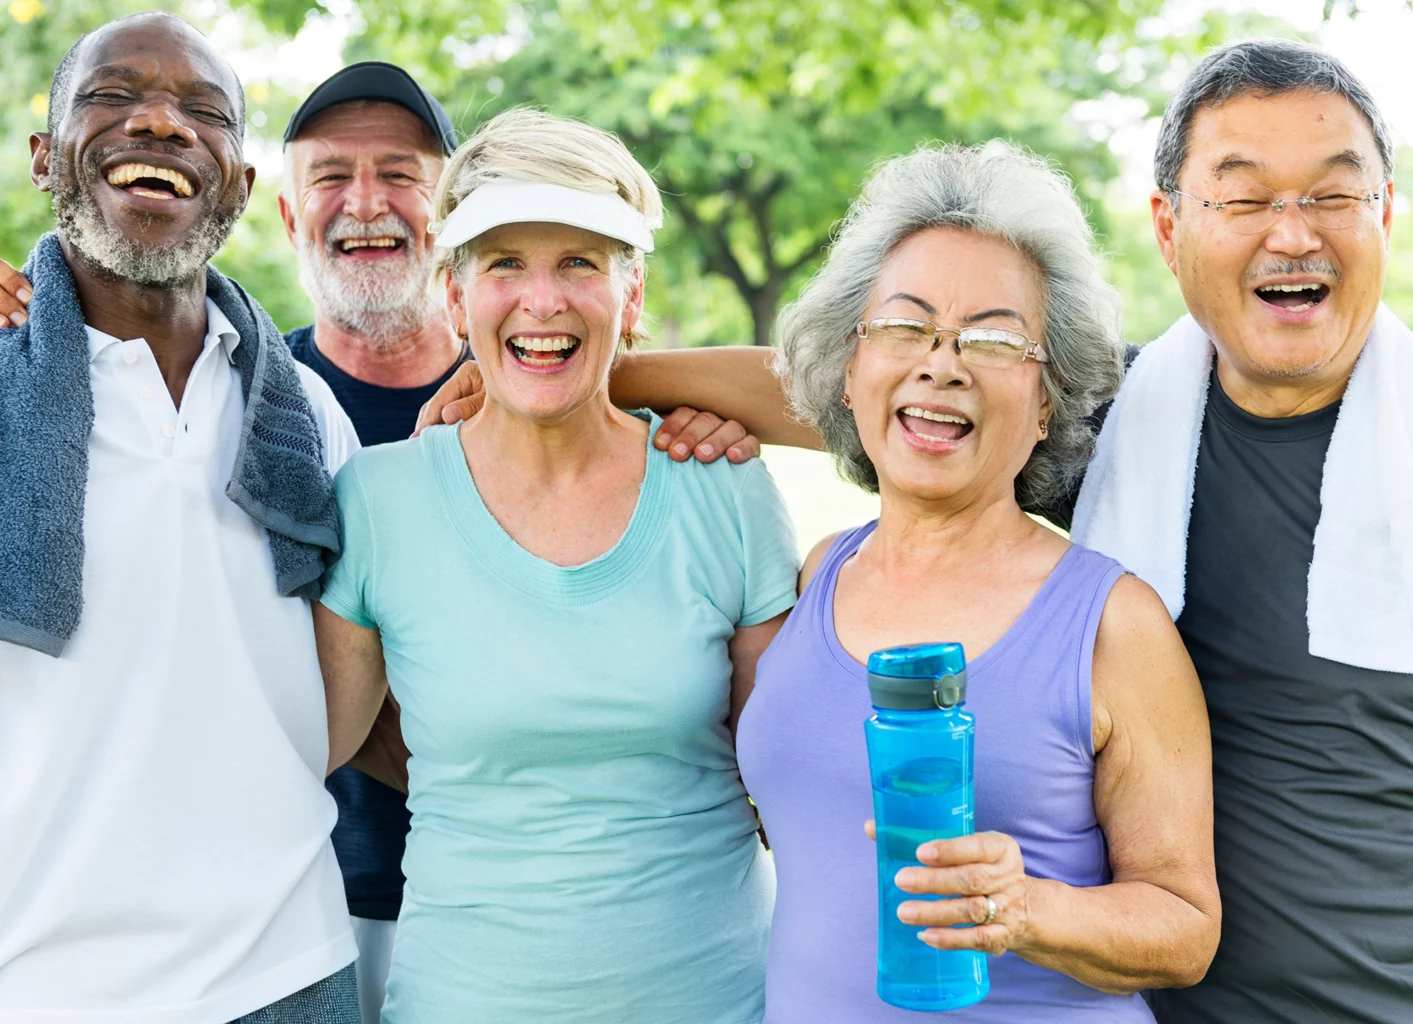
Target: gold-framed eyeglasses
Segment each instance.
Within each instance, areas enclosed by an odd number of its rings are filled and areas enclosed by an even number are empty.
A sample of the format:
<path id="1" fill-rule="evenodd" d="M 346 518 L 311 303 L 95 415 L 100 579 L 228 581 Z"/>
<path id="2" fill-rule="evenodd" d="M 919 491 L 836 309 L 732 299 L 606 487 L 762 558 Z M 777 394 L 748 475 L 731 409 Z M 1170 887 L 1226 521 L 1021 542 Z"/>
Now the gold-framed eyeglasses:
<path id="1" fill-rule="evenodd" d="M 958 330 L 939 327 L 931 322 L 904 318 L 878 318 L 858 323 L 856 335 L 878 350 L 902 357 L 917 358 L 938 348 L 945 335 L 951 340 L 954 350 L 965 364 L 972 367 L 1001 368 L 1016 366 L 1028 359 L 1043 363 L 1049 362 L 1048 356 L 1042 347 L 1018 332 L 996 327 L 971 327 Z"/>
<path id="2" fill-rule="evenodd" d="M 1306 215 L 1313 224 L 1331 231 L 1344 230 L 1354 226 L 1365 211 L 1373 209 L 1384 200 L 1384 190 L 1362 191 L 1363 186 L 1336 185 L 1318 190 L 1316 194 L 1288 200 L 1280 198 L 1272 189 L 1256 185 L 1244 185 L 1230 198 L 1215 200 L 1205 199 L 1171 187 L 1162 190 L 1174 196 L 1182 196 L 1222 216 L 1222 223 L 1237 234 L 1260 234 L 1271 228 L 1280 214 L 1291 205 Z"/>

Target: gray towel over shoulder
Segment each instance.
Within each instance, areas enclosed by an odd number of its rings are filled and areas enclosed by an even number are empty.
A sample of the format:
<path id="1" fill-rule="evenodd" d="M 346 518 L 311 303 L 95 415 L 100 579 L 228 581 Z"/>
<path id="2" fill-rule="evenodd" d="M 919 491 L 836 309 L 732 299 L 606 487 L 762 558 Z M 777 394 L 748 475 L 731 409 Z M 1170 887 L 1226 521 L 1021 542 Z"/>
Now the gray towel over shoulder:
<path id="1" fill-rule="evenodd" d="M 77 628 L 82 614 L 85 503 L 88 472 L 88 447 L 94 416 L 87 337 L 75 284 L 56 235 L 50 233 L 38 242 L 23 271 L 35 287 L 24 327 L 0 330 L 0 569 L 0 639 L 58 657 Z M 325 468 L 319 428 L 290 352 L 268 314 L 235 283 L 208 266 L 207 294 L 241 335 L 233 355 L 246 405 L 237 458 L 226 495 L 267 531 L 280 594 L 317 599 L 324 563 L 339 553 L 338 510 L 332 482 Z"/>

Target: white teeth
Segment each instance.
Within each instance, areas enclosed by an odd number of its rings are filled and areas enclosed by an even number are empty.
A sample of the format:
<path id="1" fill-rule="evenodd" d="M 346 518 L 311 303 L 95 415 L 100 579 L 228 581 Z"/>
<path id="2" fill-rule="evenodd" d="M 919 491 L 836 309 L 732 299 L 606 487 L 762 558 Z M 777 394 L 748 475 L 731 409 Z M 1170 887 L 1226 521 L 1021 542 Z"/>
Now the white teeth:
<path id="1" fill-rule="evenodd" d="M 1307 302 L 1296 306 L 1285 307 L 1288 312 L 1302 312 L 1314 307 L 1315 303 L 1311 302 Z"/>
<path id="2" fill-rule="evenodd" d="M 512 338 L 512 344 L 517 348 L 523 351 L 544 352 L 557 352 L 570 349 L 577 343 L 577 339 L 569 336 L 561 336 L 549 338 Z"/>
<path id="3" fill-rule="evenodd" d="M 1311 290 L 1316 290 L 1322 286 L 1314 284 L 1296 285 L 1277 284 L 1273 285 L 1262 286 L 1257 290 L 1261 291 L 1284 292 L 1297 292 Z"/>
<path id="4" fill-rule="evenodd" d="M 106 176 L 108 183 L 116 187 L 122 188 L 140 179 L 145 178 L 167 181 L 172 184 L 177 194 L 182 197 L 191 197 L 194 193 L 194 186 L 188 178 L 180 172 L 173 170 L 140 163 L 125 163 L 109 171 Z"/>
<path id="5" fill-rule="evenodd" d="M 392 248 L 400 244 L 400 239 L 389 237 L 377 237 L 375 238 L 356 238 L 340 240 L 338 243 L 343 251 L 347 252 L 356 249 L 371 247 L 376 248 Z"/>
<path id="6" fill-rule="evenodd" d="M 917 407 L 906 407 L 901 410 L 902 414 L 935 422 L 968 425 L 972 424 L 970 420 L 959 416 L 935 412 Z"/>

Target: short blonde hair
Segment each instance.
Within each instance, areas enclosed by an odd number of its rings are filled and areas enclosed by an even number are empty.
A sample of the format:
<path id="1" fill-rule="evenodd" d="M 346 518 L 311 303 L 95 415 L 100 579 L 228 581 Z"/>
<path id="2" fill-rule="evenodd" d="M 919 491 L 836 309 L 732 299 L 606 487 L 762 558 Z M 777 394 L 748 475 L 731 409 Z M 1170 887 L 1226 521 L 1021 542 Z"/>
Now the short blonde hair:
<path id="1" fill-rule="evenodd" d="M 490 181 L 507 178 L 558 185 L 590 192 L 615 193 L 642 215 L 650 231 L 662 226 L 663 208 L 659 192 L 651 177 L 615 135 L 582 121 L 524 107 L 510 109 L 487 122 L 453 154 L 439 181 L 434 198 L 434 230 L 439 226 L 472 191 Z M 437 275 L 449 270 L 456 276 L 464 270 L 473 246 L 474 240 L 449 250 L 438 250 Z M 643 252 L 624 242 L 621 252 L 625 269 L 643 265 Z"/>

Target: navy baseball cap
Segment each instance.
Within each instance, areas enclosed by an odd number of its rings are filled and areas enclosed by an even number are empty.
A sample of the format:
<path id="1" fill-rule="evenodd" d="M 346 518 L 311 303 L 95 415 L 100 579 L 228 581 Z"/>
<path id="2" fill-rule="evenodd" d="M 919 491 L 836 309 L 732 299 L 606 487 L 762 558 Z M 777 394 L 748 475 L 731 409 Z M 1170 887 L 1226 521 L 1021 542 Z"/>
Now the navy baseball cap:
<path id="1" fill-rule="evenodd" d="M 284 135 L 285 144 L 292 142 L 310 120 L 327 109 L 346 102 L 369 101 L 394 103 L 410 111 L 429 127 L 445 155 L 450 156 L 459 144 L 457 131 L 442 106 L 416 82 L 406 70 L 387 62 L 367 61 L 345 67 L 317 86 L 292 115 Z"/>

